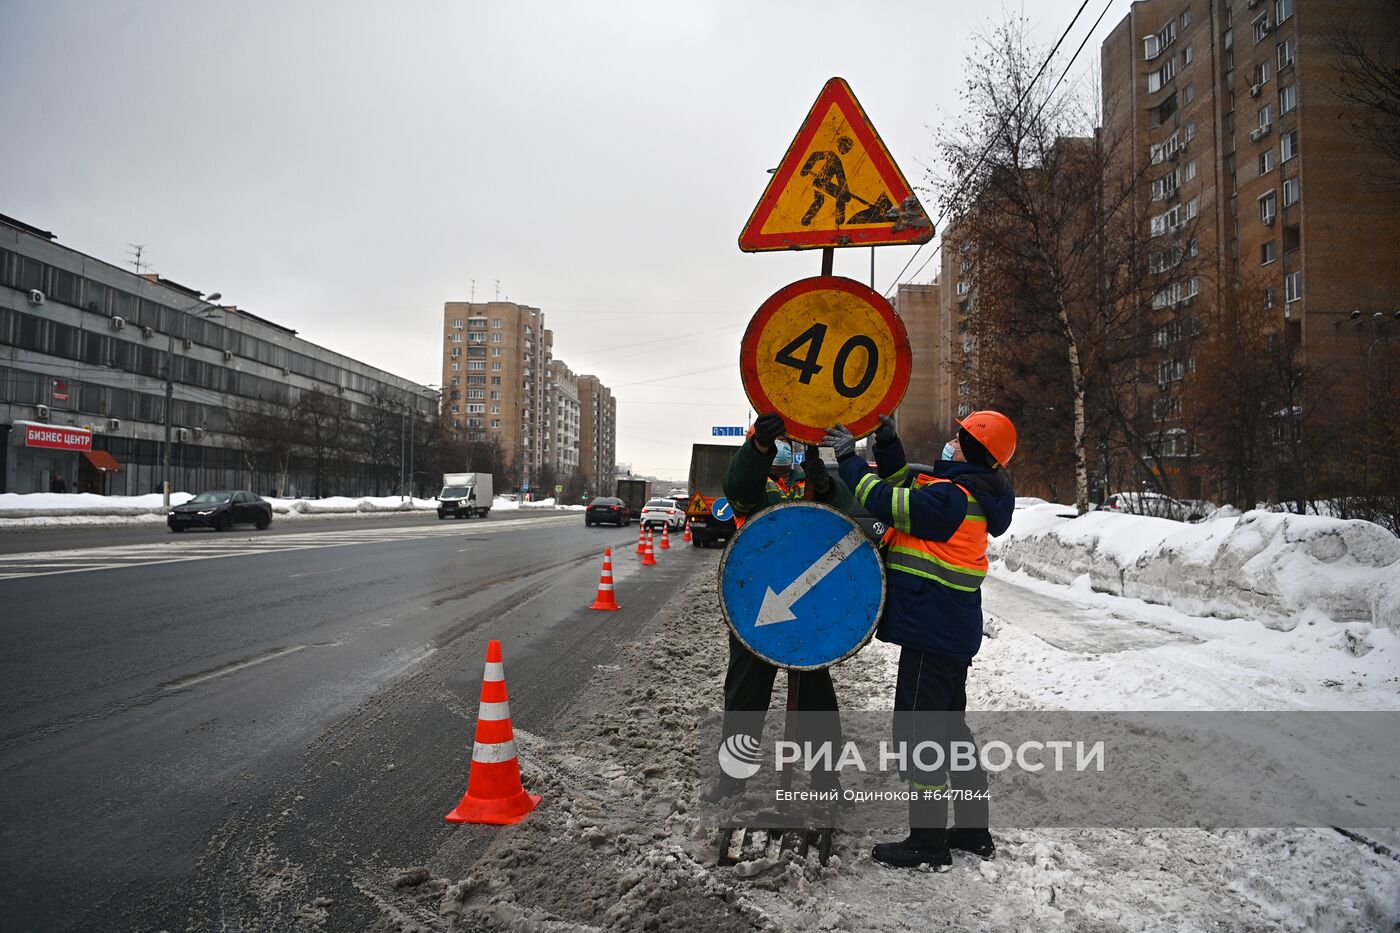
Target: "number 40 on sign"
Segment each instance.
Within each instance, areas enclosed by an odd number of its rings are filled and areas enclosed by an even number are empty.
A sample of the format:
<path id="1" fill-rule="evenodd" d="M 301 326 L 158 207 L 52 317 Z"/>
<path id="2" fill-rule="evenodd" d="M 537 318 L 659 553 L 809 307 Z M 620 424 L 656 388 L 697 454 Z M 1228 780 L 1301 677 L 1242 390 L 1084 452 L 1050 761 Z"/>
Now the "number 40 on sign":
<path id="1" fill-rule="evenodd" d="M 911 355 L 905 326 L 884 298 L 861 283 L 843 277 L 819 276 L 792 283 L 770 297 L 753 317 L 742 341 L 740 363 L 743 385 L 753 407 L 759 412 L 776 411 L 784 417 L 790 438 L 815 445 L 831 425 L 842 422 L 858 436 L 870 433 L 878 424 L 878 414 L 893 412 L 907 389 L 911 367 Z"/>

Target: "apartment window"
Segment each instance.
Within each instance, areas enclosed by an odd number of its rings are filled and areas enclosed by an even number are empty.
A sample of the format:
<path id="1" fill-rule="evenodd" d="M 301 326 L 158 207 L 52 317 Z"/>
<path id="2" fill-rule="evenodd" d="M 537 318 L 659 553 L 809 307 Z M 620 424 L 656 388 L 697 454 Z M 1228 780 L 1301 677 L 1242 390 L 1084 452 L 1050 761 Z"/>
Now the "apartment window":
<path id="1" fill-rule="evenodd" d="M 1272 25 L 1269 20 L 1267 12 L 1253 20 L 1252 24 L 1254 40 L 1256 44 L 1267 38 L 1272 29 Z"/>
<path id="2" fill-rule="evenodd" d="M 493 347 L 491 350 L 491 357 L 502 357 L 502 352 L 501 348 L 497 347 Z"/>
<path id="3" fill-rule="evenodd" d="M 467 323 L 469 329 L 485 329 L 486 325 L 486 317 L 474 317 L 476 316 L 469 318 Z"/>
<path id="4" fill-rule="evenodd" d="M 1162 101 L 1160 105 L 1150 110 L 1150 126 L 1162 126 L 1177 110 L 1177 94 L 1173 94 Z"/>
<path id="5" fill-rule="evenodd" d="M 1275 7 L 1275 19 L 1278 24 L 1282 23 L 1293 15 L 1294 0 L 1276 0 Z"/>
<path id="6" fill-rule="evenodd" d="M 450 357 L 461 357 L 461 347 L 453 347 L 450 351 Z"/>
<path id="7" fill-rule="evenodd" d="M 1175 21 L 1166 24 L 1159 32 L 1144 39 L 1144 54 L 1146 60 L 1152 60 L 1168 47 L 1169 47 L 1176 37 Z"/>
<path id="8" fill-rule="evenodd" d="M 479 360 L 469 360 L 467 366 L 468 371 L 484 371 L 485 367 L 485 361 Z"/>
<path id="9" fill-rule="evenodd" d="M 1265 224 L 1269 224 L 1273 222 L 1277 209 L 1277 199 L 1276 192 L 1270 191 L 1258 199 L 1261 219 Z"/>
<path id="10" fill-rule="evenodd" d="M 485 390 L 481 389 L 467 389 L 467 399 L 485 399 Z"/>
<path id="11" fill-rule="evenodd" d="M 503 319 L 492 319 L 491 324 L 492 329 L 501 329 L 503 326 Z"/>
<path id="12" fill-rule="evenodd" d="M 498 376 L 491 376 L 491 385 L 502 385 L 502 377 Z"/>
<path id="13" fill-rule="evenodd" d="M 1301 286 L 1301 270 L 1288 273 L 1285 277 L 1285 301 L 1290 303 L 1302 299 Z"/>
<path id="14" fill-rule="evenodd" d="M 1179 360 L 1167 360 L 1159 363 L 1158 376 L 1159 387 L 1184 379 L 1185 365 Z"/>
<path id="15" fill-rule="evenodd" d="M 450 336 L 452 342 L 462 342 L 462 334 L 458 333 L 452 333 Z"/>
<path id="16" fill-rule="evenodd" d="M 1181 55 L 1183 67 L 1191 64 L 1193 60 L 1193 54 L 1192 47 L 1188 45 L 1188 46 L 1184 48 Z"/>
<path id="17" fill-rule="evenodd" d="M 1264 308 L 1271 308 L 1275 307 L 1277 302 L 1277 287 L 1269 287 L 1264 290 Z"/>
<path id="18" fill-rule="evenodd" d="M 460 385 L 460 376 L 455 376 L 451 378 L 451 385 L 455 386 Z"/>
<path id="19" fill-rule="evenodd" d="M 503 335 L 500 333 L 492 333 L 491 336 L 491 342 L 494 343 L 499 344 L 503 342 Z"/>
<path id="20" fill-rule="evenodd" d="M 1188 84 L 1183 90 L 1182 95 L 1183 101 L 1183 105 L 1190 104 L 1194 99 L 1194 84 Z"/>
<path id="21" fill-rule="evenodd" d="M 1269 240 L 1261 245 L 1261 265 L 1267 265 L 1276 261 L 1277 257 L 1277 245 L 1275 240 Z"/>
<path id="22" fill-rule="evenodd" d="M 1257 84 L 1261 86 L 1267 83 L 1272 78 L 1272 62 L 1265 60 L 1260 63 L 1256 74 L 1257 78 Z"/>
<path id="23" fill-rule="evenodd" d="M 1233 46 L 1233 28 L 1227 28 L 1222 35 L 1222 48 L 1226 50 L 1231 50 Z"/>
<path id="24" fill-rule="evenodd" d="M 1151 164 L 1156 165 L 1161 163 L 1171 157 L 1181 146 L 1180 136 L 1175 133 L 1162 142 L 1151 146 L 1149 151 Z"/>
<path id="25" fill-rule="evenodd" d="M 1260 153 L 1259 159 L 1259 173 L 1261 176 L 1267 174 L 1275 168 L 1276 156 L 1272 148 L 1270 148 Z"/>
<path id="26" fill-rule="evenodd" d="M 1148 75 L 1148 92 L 1153 93 L 1159 91 L 1175 76 L 1176 70 L 1175 58 L 1168 58 L 1161 67 Z"/>
<path id="27" fill-rule="evenodd" d="M 1152 183 L 1152 200 L 1157 201 L 1164 200 L 1176 193 L 1180 185 L 1180 170 L 1176 169 Z"/>
<path id="28" fill-rule="evenodd" d="M 1288 178 L 1283 181 L 1283 205 L 1286 207 L 1296 204 L 1300 198 L 1300 180 L 1297 176 L 1292 178 Z"/>
<path id="29" fill-rule="evenodd" d="M 453 329 L 460 330 L 463 328 L 463 319 L 454 319 L 453 324 Z"/>
<path id="30" fill-rule="evenodd" d="M 1187 143 L 1193 140 L 1196 135 L 1196 124 L 1193 122 L 1186 124 L 1184 131 L 1184 138 Z"/>
<path id="31" fill-rule="evenodd" d="M 494 429 L 500 429 L 500 419 L 492 419 L 490 426 Z"/>
<path id="32" fill-rule="evenodd" d="M 500 391 L 496 390 L 492 390 L 489 397 L 493 400 L 501 400 L 501 395 Z"/>
<path id="33" fill-rule="evenodd" d="M 1278 69 L 1280 74 L 1293 65 L 1296 51 L 1296 37 L 1290 37 L 1284 42 L 1278 45 L 1277 53 L 1278 61 Z"/>
<path id="34" fill-rule="evenodd" d="M 1197 177 L 1197 160 L 1192 160 L 1185 166 L 1184 171 L 1183 182 L 1189 182 L 1193 180 Z"/>
<path id="35" fill-rule="evenodd" d="M 1200 202 L 1200 198 L 1198 197 L 1193 199 L 1185 205 L 1185 219 L 1190 220 L 1198 217 Z"/>
<path id="36" fill-rule="evenodd" d="M 1266 128 L 1272 124 L 1272 110 L 1270 105 L 1266 105 L 1258 111 L 1257 118 L 1257 126 L 1260 128 Z"/>
<path id="37" fill-rule="evenodd" d="M 501 407 L 498 405 L 492 405 L 491 408 L 491 414 L 495 415 L 499 415 L 501 412 Z"/>
<path id="38" fill-rule="evenodd" d="M 491 363 L 491 370 L 497 372 L 501 371 L 503 367 L 502 363 L 498 361 Z"/>
<path id="39" fill-rule="evenodd" d="M 1180 25 L 1183 30 L 1189 26 L 1192 18 L 1190 9 L 1186 8 L 1180 15 Z"/>
<path id="40" fill-rule="evenodd" d="M 1297 105 L 1297 84 L 1291 84 L 1287 86 L 1280 88 L 1279 93 L 1280 115 L 1285 114 L 1294 110 Z"/>
<path id="41" fill-rule="evenodd" d="M 451 362 L 451 371 L 461 371 L 461 366 L 460 362 Z"/>
<path id="42" fill-rule="evenodd" d="M 1281 136 L 1280 144 L 1281 162 L 1287 162 L 1298 154 L 1298 134 L 1296 129 Z"/>

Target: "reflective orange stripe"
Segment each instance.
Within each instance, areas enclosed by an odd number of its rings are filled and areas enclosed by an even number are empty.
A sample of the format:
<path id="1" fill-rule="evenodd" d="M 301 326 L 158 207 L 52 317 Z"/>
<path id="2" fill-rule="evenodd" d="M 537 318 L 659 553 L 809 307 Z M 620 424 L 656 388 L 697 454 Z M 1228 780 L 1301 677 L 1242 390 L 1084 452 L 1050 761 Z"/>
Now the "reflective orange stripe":
<path id="1" fill-rule="evenodd" d="M 979 588 L 989 566 L 986 555 L 988 543 L 987 523 L 982 509 L 968 490 L 953 481 L 920 474 L 915 480 L 915 489 L 936 483 L 951 482 L 964 492 L 968 501 L 967 515 L 948 541 L 929 541 L 893 528 L 888 529 L 882 540 L 882 548 L 886 551 L 886 567 L 925 577 L 959 590 L 974 591 Z"/>

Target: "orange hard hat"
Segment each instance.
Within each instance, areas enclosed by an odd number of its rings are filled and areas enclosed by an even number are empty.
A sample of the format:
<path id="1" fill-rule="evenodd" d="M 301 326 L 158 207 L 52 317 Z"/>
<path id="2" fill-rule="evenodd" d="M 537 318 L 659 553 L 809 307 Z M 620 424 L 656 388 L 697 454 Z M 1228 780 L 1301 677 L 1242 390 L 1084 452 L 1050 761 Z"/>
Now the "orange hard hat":
<path id="1" fill-rule="evenodd" d="M 987 410 L 973 412 L 959 422 L 960 426 L 982 444 L 1000 466 L 1006 466 L 1014 454 L 1017 443 L 1017 432 L 1009 418 L 999 412 Z"/>

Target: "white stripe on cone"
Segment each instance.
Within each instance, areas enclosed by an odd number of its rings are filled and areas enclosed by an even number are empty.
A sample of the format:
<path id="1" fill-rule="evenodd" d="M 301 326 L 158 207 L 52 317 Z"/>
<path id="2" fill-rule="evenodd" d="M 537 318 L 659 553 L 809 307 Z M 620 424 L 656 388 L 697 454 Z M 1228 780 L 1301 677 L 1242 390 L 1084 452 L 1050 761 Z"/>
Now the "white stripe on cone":
<path id="1" fill-rule="evenodd" d="M 491 764 L 507 762 L 517 757 L 516 742 L 512 739 L 501 743 L 474 743 L 472 761 L 487 764 Z"/>
<path id="2" fill-rule="evenodd" d="M 479 707 L 479 720 L 493 721 L 506 720 L 510 718 L 509 706 L 508 701 L 496 702 L 481 701 Z"/>
<path id="3" fill-rule="evenodd" d="M 486 662 L 483 678 L 484 681 L 504 681 L 504 670 L 502 662 Z"/>

